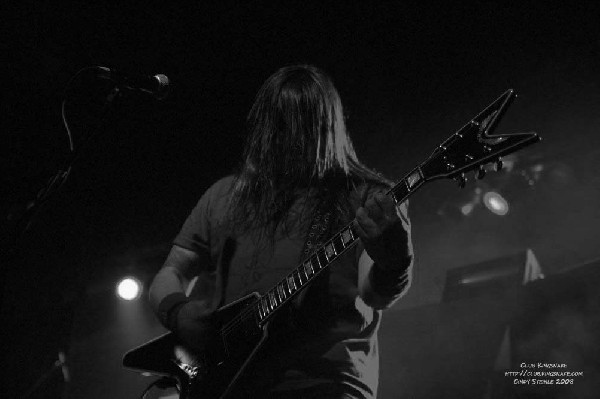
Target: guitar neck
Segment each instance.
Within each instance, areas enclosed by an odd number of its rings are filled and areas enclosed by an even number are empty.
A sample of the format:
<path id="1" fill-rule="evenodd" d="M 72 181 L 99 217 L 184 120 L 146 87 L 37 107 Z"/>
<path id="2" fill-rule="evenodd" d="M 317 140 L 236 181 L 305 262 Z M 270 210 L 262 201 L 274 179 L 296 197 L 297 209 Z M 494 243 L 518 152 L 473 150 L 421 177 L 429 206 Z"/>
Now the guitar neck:
<path id="1" fill-rule="evenodd" d="M 294 297 L 324 270 L 345 252 L 356 244 L 359 239 L 352 222 L 351 222 L 335 234 L 294 270 L 267 292 L 253 305 L 252 312 L 259 325 L 263 324 L 275 314 L 280 308 Z M 392 188 L 388 192 L 397 204 L 402 202 L 415 192 L 425 181 L 421 168 L 417 167 Z"/>

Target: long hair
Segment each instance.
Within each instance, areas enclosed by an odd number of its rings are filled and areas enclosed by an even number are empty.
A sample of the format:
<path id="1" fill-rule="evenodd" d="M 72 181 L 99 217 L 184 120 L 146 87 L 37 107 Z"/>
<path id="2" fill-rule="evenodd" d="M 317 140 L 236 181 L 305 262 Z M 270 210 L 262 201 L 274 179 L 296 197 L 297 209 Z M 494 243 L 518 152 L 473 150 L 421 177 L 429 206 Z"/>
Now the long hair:
<path id="1" fill-rule="evenodd" d="M 330 78 L 318 68 L 308 65 L 296 65 L 282 68 L 269 77 L 258 92 L 247 119 L 249 133 L 245 147 L 241 166 L 236 174 L 233 187 L 231 210 L 235 226 L 243 229 L 269 225 L 274 227 L 286 218 L 290 205 L 301 195 L 307 195 L 311 188 L 321 197 L 330 195 L 338 208 L 344 208 L 342 199 L 346 197 L 349 190 L 362 181 L 371 181 L 390 184 L 384 178 L 359 162 L 346 128 L 343 109 L 340 97 Z"/>

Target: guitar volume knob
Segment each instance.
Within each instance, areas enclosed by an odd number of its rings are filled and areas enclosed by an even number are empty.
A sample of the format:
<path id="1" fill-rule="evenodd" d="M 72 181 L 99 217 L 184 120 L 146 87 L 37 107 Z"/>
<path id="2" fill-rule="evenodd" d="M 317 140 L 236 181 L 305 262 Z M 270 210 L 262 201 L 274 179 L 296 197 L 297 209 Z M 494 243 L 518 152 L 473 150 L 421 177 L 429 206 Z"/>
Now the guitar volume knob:
<path id="1" fill-rule="evenodd" d="M 467 179 L 464 174 L 463 172 L 458 178 L 456 178 L 458 185 L 460 188 L 464 188 L 466 185 Z"/>
<path id="2" fill-rule="evenodd" d="M 486 174 L 486 171 L 483 166 L 479 166 L 479 167 L 475 175 L 476 179 L 480 180 L 484 178 Z"/>
<path id="3" fill-rule="evenodd" d="M 495 171 L 498 172 L 502 169 L 503 165 L 501 158 L 498 158 L 495 163 Z"/>

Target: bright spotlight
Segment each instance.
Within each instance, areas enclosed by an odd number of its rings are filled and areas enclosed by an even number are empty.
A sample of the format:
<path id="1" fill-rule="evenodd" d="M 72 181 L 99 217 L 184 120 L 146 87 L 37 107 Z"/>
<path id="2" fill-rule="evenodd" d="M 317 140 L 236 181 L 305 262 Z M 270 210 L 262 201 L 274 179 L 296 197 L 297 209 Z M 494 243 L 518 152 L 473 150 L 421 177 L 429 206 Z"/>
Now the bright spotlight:
<path id="1" fill-rule="evenodd" d="M 136 279 L 132 277 L 126 277 L 119 282 L 117 286 L 117 296 L 122 299 L 130 301 L 139 298 L 142 290 L 142 286 L 140 282 Z"/>
<path id="2" fill-rule="evenodd" d="M 507 214 L 509 210 L 509 206 L 507 201 L 500 194 L 496 192 L 491 191 L 484 194 L 483 201 L 485 205 L 492 213 L 503 216 Z"/>

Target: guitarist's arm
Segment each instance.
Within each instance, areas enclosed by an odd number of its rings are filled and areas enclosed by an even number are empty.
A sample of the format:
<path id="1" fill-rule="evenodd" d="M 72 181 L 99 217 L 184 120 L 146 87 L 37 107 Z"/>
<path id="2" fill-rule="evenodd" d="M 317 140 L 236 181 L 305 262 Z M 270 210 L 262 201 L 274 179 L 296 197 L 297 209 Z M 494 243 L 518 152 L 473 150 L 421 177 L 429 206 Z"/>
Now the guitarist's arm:
<path id="1" fill-rule="evenodd" d="M 152 308 L 157 312 L 160 302 L 167 296 L 174 293 L 186 293 L 192 279 L 199 274 L 202 261 L 201 256 L 197 253 L 188 249 L 173 245 L 169 254 L 163 266 L 154 278 L 149 290 L 149 297 Z"/>
<path id="2" fill-rule="evenodd" d="M 404 203 L 397 207 L 391 198 L 383 194 L 376 194 L 365 202 L 365 206 L 357 209 L 355 227 L 366 249 L 360 256 L 358 267 L 358 286 L 361 297 L 368 305 L 378 309 L 384 309 L 389 307 L 407 291 L 410 286 L 412 274 L 413 254 L 410 223 L 407 211 L 407 204 Z"/>
<path id="3" fill-rule="evenodd" d="M 185 294 L 192 279 L 200 274 L 201 266 L 210 261 L 208 254 L 202 255 L 194 251 L 175 245 L 174 244 L 163 266 L 153 280 L 149 290 L 149 297 L 151 306 L 164 326 L 175 333 L 184 343 L 193 348 L 197 348 L 201 346 L 204 339 L 214 332 L 213 318 L 214 311 L 208 301 L 194 300 L 189 299 Z"/>

